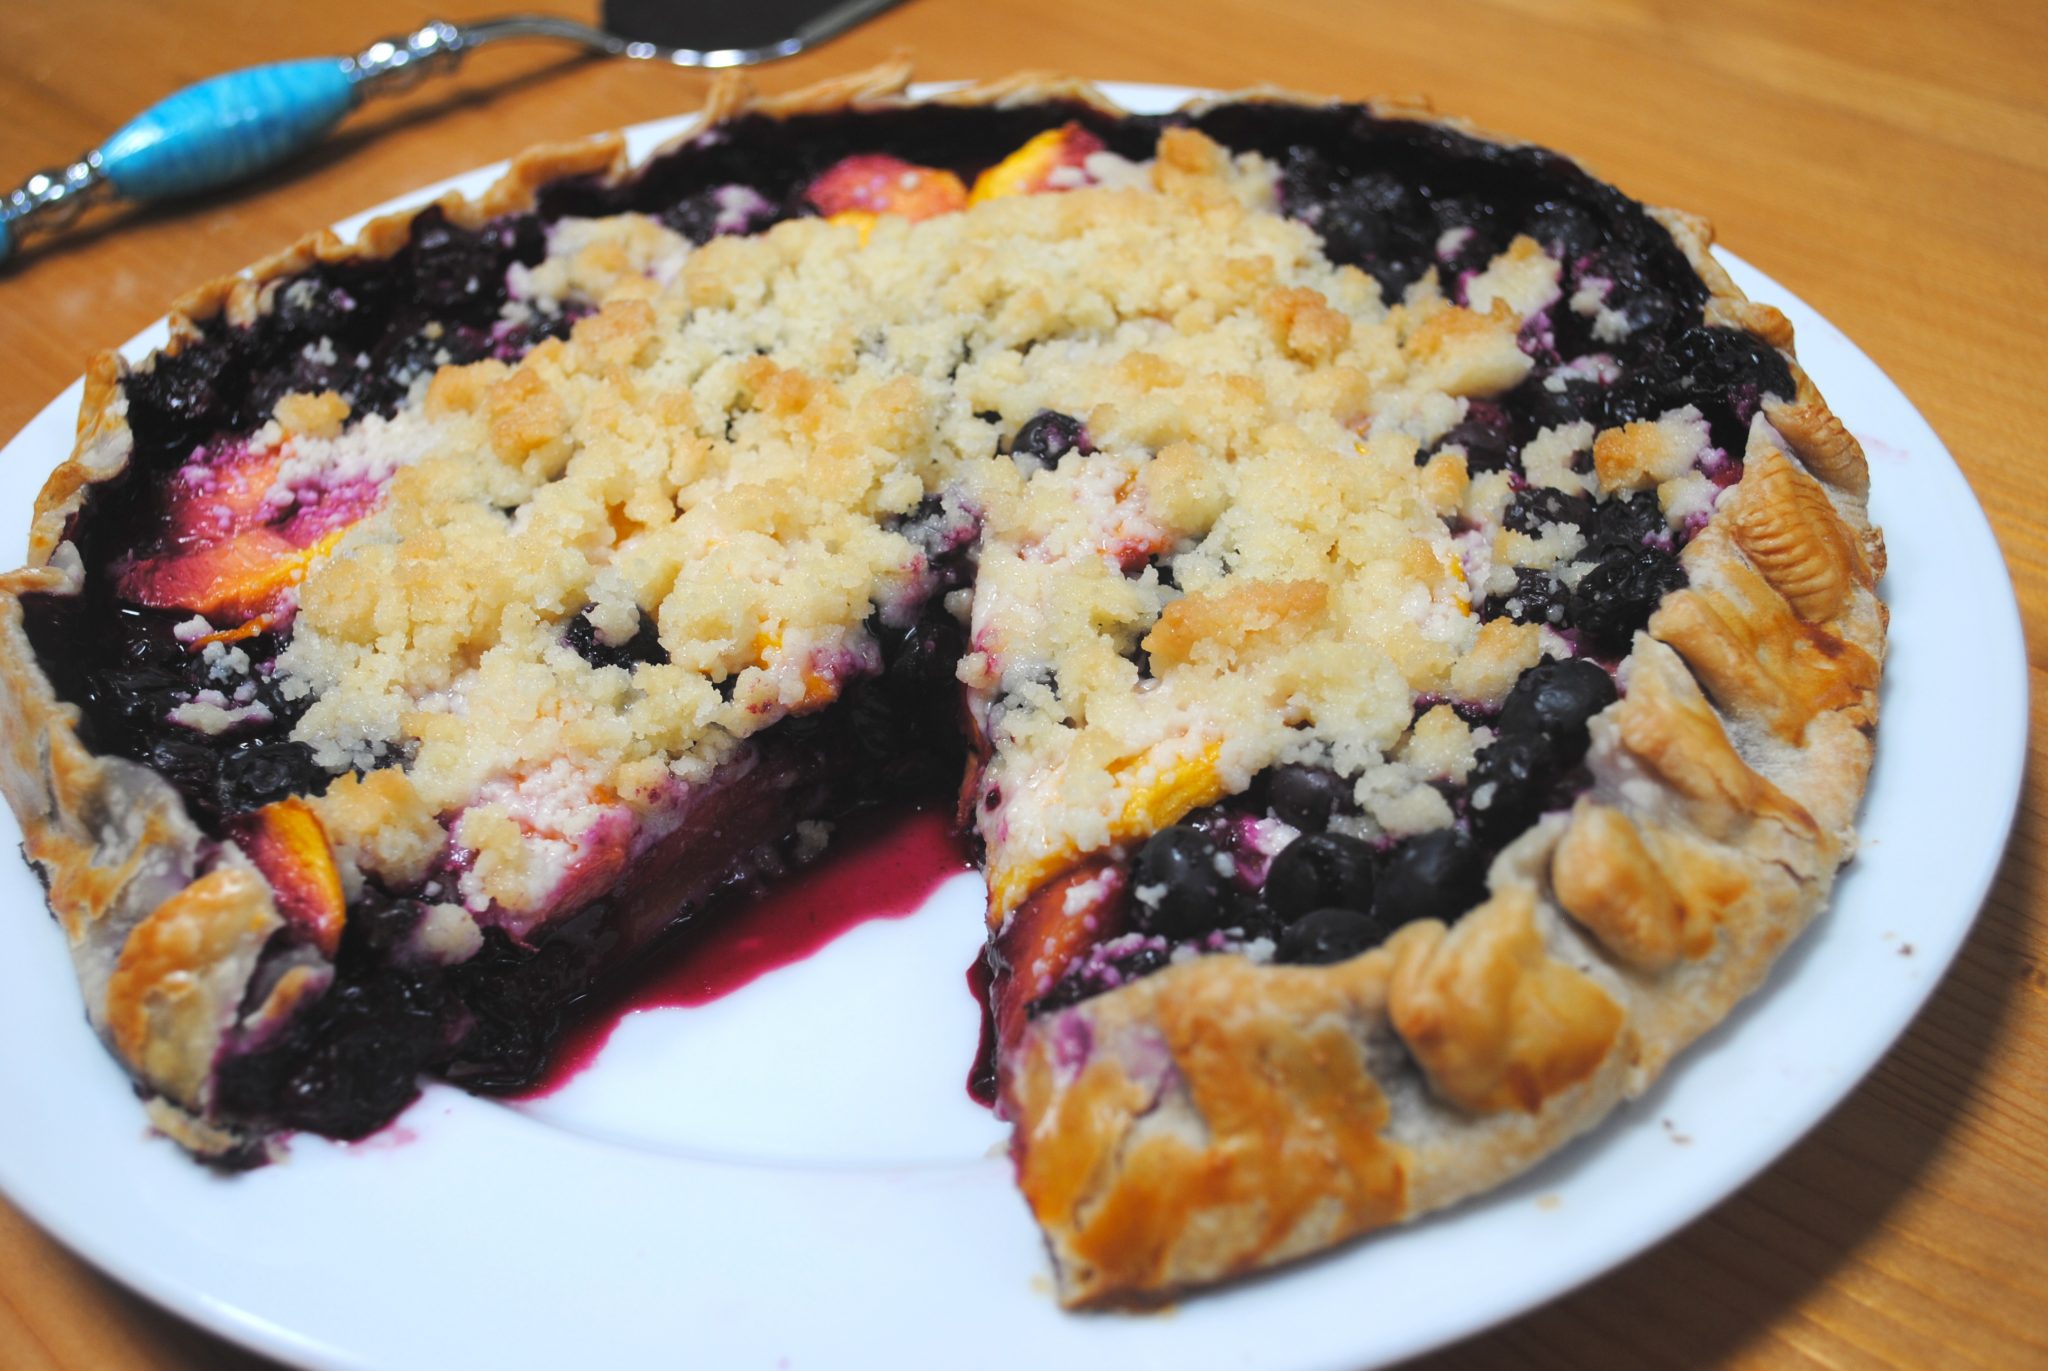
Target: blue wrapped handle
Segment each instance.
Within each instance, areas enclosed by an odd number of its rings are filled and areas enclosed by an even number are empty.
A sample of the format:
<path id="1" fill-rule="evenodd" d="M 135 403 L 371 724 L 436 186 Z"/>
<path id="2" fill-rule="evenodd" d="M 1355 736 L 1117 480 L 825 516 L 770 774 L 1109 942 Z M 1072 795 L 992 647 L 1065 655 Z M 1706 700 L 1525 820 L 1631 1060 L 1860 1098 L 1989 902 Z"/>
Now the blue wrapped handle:
<path id="1" fill-rule="evenodd" d="M 232 183 L 277 164 L 320 141 L 357 103 L 357 89 L 345 58 L 323 58 L 263 65 L 214 77 L 173 94 L 135 118 L 105 142 L 99 150 L 100 167 L 122 196 L 141 201 L 184 196 Z"/>

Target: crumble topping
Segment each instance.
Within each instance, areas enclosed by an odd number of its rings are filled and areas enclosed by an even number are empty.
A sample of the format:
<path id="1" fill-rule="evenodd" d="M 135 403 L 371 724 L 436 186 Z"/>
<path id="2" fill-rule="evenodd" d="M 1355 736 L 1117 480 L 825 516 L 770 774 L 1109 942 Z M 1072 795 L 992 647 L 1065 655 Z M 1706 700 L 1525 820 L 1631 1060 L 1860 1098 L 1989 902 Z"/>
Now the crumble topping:
<path id="1" fill-rule="evenodd" d="M 410 813 L 438 816 L 460 861 L 449 895 L 522 928 L 626 853 L 633 817 L 663 808 L 777 720 L 821 708 L 881 663 L 873 627 L 928 595 L 937 527 L 980 530 L 975 584 L 946 601 L 968 619 L 969 651 L 957 670 L 992 754 L 976 798 L 998 916 L 1073 856 L 1144 835 L 1284 760 L 1312 760 L 1352 777 L 1367 831 L 1403 835 L 1451 822 L 1436 781 L 1468 770 L 1474 739 L 1455 716 L 1412 729 L 1420 694 L 1492 706 L 1545 651 L 1547 629 L 1475 614 L 1474 601 L 1579 551 L 1575 527 L 1454 534 L 1459 517 L 1496 525 L 1513 492 L 1505 472 L 1475 474 L 1451 432 L 1479 401 L 1519 384 L 1535 365 L 1517 340 L 1523 317 L 1557 300 L 1560 263 L 1521 236 L 1451 302 L 1430 275 L 1389 304 L 1364 272 L 1328 263 L 1313 230 L 1275 211 L 1273 166 L 1174 128 L 1151 165 L 1125 163 L 1060 194 L 999 195 L 932 218 L 799 219 L 698 245 L 638 214 L 555 224 L 543 262 L 513 271 L 511 311 L 588 310 L 565 339 L 544 340 L 514 366 L 492 359 L 423 376 L 394 415 L 340 428 L 332 397 L 289 397 L 259 440 L 285 447 L 269 497 L 306 506 L 368 483 L 380 502 L 306 571 L 279 677 L 286 698 L 310 702 L 292 733 L 326 769 L 404 777 Z M 426 840 L 379 851 L 344 776 L 322 814 L 351 865 L 417 872 Z M 1632 444 L 1603 486 L 1662 478 L 1691 432 L 1680 415 Z M 1574 491 L 1592 431 L 1576 423 L 1531 443 L 1530 479 Z M 1049 461 L 1009 453 L 1021 426 L 1041 413 L 1070 417 L 1086 438 Z M 608 647 L 652 629 L 664 659 L 596 665 L 567 641 L 576 620 Z"/>

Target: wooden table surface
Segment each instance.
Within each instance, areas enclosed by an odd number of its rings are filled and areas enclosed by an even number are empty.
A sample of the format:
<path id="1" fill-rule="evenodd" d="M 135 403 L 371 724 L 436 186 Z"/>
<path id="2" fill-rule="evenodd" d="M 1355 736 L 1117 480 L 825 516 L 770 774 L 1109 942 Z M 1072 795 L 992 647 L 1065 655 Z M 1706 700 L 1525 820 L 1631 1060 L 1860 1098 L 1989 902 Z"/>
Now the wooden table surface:
<path id="1" fill-rule="evenodd" d="M 1417 92 L 1484 125 L 1569 150 L 1640 198 L 1709 214 L 1725 243 L 1819 308 L 1867 350 L 1933 422 L 1988 509 L 2020 592 L 2038 698 L 2048 607 L 2048 331 L 2048 8 L 2033 0 L 1984 0 L 1967 7 L 1894 0 L 1737 0 L 1724 4 L 1655 0 L 1182 0 L 1172 5 L 1123 0 L 915 0 L 816 54 L 756 73 L 761 87 L 782 90 L 914 48 L 926 77 L 988 77 L 1031 66 L 1097 77 L 1227 87 L 1266 81 L 1349 96 Z M 2040 883 L 2048 845 L 2038 724 L 2016 834 L 1989 900 L 1955 967 L 1901 1045 L 1831 1118 L 1748 1188 L 1679 1234 L 1590 1287 L 1424 1362 L 1430 1367 L 2048 1367 L 2048 899 Z M 164 210 L 104 216 L 0 277 L 0 434 L 12 434 L 76 374 L 89 353 L 130 337 L 190 285 L 236 268 L 311 227 L 545 139 L 579 135 L 694 108 L 707 78 L 664 68 L 569 61 L 549 47 L 479 53 L 459 76 L 359 112 L 321 153 L 243 192 Z M 343 51 L 418 23 L 420 0 L 314 6 L 239 0 L 26 0 L 0 8 L 0 183 L 69 158 L 162 94 L 229 65 Z M 0 1201 L 0 1366 L 14 1371 L 251 1368 L 269 1364 L 186 1326 L 97 1275 Z M 450 20 L 494 11 L 497 0 L 458 0 L 435 9 Z"/>

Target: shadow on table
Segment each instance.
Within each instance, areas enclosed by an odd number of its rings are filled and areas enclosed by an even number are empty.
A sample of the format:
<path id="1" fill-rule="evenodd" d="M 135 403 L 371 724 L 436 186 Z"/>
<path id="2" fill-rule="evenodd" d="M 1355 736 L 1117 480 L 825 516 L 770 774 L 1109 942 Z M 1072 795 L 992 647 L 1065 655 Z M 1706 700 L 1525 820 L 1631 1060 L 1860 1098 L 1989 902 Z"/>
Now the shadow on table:
<path id="1" fill-rule="evenodd" d="M 1726 1365 L 1833 1278 L 1919 1181 L 1931 1160 L 1949 1144 L 1956 1120 L 1990 1087 L 1985 1072 L 1993 1046 L 2006 1031 L 2028 963 L 2010 950 L 2022 944 L 2042 894 L 2034 866 L 2023 858 L 2047 837 L 2023 807 L 1997 879 L 1955 962 L 1912 1026 L 1868 1080 L 1810 1134 L 1760 1177 L 1675 1236 L 1615 1272 L 1523 1318 L 1436 1354 L 1403 1364 L 1407 1371 L 1471 1371 L 1538 1366 L 1627 1366 L 1642 1371 L 1682 1371 Z"/>

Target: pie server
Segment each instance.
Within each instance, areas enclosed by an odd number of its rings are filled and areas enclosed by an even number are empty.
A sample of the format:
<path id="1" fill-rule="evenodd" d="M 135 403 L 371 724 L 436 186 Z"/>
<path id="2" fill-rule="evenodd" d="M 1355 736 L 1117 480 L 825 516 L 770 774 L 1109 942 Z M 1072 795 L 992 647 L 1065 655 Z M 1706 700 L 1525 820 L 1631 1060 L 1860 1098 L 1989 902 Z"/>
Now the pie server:
<path id="1" fill-rule="evenodd" d="M 90 204 L 112 199 L 146 202 L 186 196 L 238 182 L 310 148 L 366 97 L 407 91 L 425 76 L 451 72 L 477 47 L 503 40 L 548 39 L 576 43 L 592 53 L 703 69 L 748 66 L 796 55 L 889 8 L 900 0 L 836 0 L 772 31 L 789 35 L 751 45 L 702 49 L 683 46 L 681 40 L 704 19 L 730 23 L 729 16 L 695 13 L 664 0 L 601 0 L 601 28 L 555 15 L 521 14 L 463 24 L 433 21 L 408 34 L 374 43 L 355 56 L 316 58 L 258 66 L 217 76 L 174 93 L 138 116 L 100 145 L 66 167 L 38 172 L 0 199 L 0 263 L 9 259 L 26 236 L 62 227 Z M 792 8 L 785 3 L 765 6 L 769 16 Z"/>

